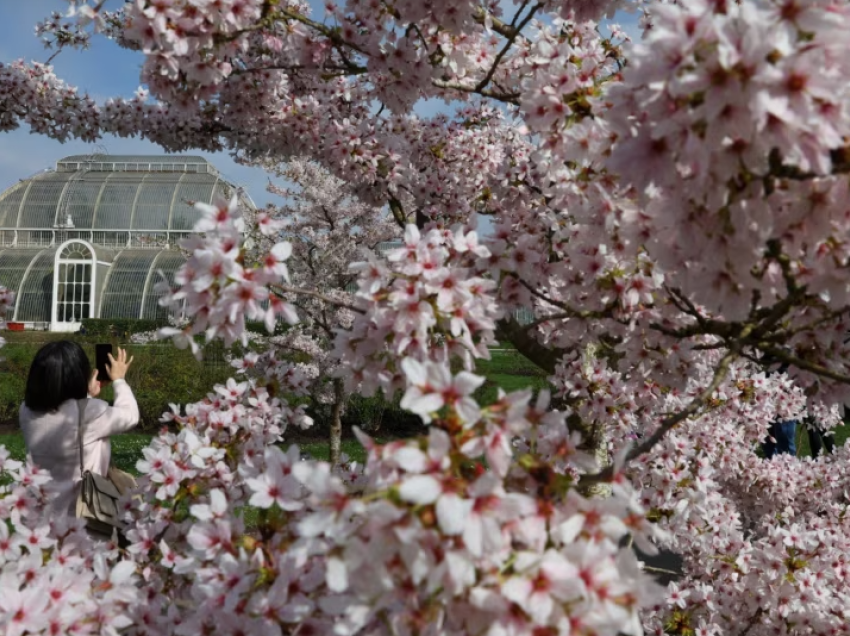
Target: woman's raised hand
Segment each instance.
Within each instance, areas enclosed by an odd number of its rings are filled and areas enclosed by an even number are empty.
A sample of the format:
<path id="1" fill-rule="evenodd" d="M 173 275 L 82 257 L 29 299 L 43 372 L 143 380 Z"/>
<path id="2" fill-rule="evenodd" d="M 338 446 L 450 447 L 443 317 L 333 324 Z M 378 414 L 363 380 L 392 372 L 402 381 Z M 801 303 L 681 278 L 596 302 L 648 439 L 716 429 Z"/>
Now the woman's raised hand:
<path id="1" fill-rule="evenodd" d="M 90 397 L 97 397 L 101 390 L 101 384 L 97 378 L 98 373 L 97 369 L 95 369 L 89 382 L 88 387 L 88 393 Z"/>
<path id="2" fill-rule="evenodd" d="M 111 353 L 108 354 L 109 362 L 107 366 L 107 371 L 112 381 L 114 381 L 125 378 L 126 373 L 134 359 L 131 355 L 128 361 L 126 350 L 122 349 L 119 346 L 117 358 L 114 358 Z"/>

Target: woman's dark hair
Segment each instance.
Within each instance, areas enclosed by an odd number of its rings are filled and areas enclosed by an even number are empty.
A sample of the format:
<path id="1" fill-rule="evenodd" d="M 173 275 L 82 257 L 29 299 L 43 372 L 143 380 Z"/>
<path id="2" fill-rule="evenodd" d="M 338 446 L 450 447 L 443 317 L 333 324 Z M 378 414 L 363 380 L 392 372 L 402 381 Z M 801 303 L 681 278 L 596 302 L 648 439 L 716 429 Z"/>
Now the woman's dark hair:
<path id="1" fill-rule="evenodd" d="M 42 347 L 36 355 L 30 368 L 26 386 L 24 402 L 30 410 L 38 412 L 54 411 L 64 402 L 71 399 L 82 399 L 87 397 L 91 368 L 88 358 L 80 345 L 74 342 L 64 340 L 49 343 Z"/>

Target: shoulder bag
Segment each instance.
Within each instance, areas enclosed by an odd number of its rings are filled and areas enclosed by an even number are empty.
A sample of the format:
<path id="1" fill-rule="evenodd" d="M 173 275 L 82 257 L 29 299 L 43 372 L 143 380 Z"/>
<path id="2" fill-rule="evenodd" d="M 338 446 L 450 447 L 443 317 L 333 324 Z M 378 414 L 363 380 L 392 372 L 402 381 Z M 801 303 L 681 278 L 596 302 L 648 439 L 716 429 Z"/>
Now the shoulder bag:
<path id="1" fill-rule="evenodd" d="M 85 520 L 88 529 L 93 532 L 111 537 L 116 528 L 120 533 L 124 525 L 120 518 L 120 510 L 117 502 L 124 490 L 135 485 L 132 476 L 110 466 L 109 473 L 106 477 L 84 469 L 83 456 L 83 436 L 84 414 L 88 399 L 78 400 L 79 420 L 78 433 L 80 469 L 82 478 L 76 504 L 76 516 Z M 121 488 L 116 484 L 112 472 L 120 473 L 121 481 Z"/>

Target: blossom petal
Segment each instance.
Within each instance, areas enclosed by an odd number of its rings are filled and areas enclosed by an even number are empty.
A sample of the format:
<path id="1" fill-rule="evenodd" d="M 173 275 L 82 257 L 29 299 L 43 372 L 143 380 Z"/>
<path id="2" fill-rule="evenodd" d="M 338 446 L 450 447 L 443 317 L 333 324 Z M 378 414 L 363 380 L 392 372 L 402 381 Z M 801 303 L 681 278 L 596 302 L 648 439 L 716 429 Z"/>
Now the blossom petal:
<path id="1" fill-rule="evenodd" d="M 408 478 L 399 488 L 399 496 L 405 501 L 419 505 L 431 504 L 440 496 L 442 489 L 440 482 L 430 475 L 418 475 Z"/>
<path id="2" fill-rule="evenodd" d="M 444 534 L 449 535 L 456 535 L 463 532 L 471 506 L 472 502 L 461 499 L 458 495 L 451 493 L 446 493 L 441 496 L 437 502 L 436 507 L 437 520 L 440 527 Z"/>

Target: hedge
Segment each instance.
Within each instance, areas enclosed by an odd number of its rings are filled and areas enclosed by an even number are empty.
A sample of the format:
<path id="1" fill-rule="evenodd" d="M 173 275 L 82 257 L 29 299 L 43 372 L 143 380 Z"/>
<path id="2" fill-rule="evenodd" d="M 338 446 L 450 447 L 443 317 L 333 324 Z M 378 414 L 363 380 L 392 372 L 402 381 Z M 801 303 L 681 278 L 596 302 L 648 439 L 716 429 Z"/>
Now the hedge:
<path id="1" fill-rule="evenodd" d="M 81 324 L 85 337 L 116 338 L 124 338 L 126 333 L 127 336 L 138 333 L 155 331 L 167 325 L 167 323 L 159 320 L 141 319 L 98 319 L 91 318 L 82 320 Z M 248 321 L 246 325 L 246 330 L 264 335 L 268 333 L 264 323 Z M 275 326 L 274 335 L 279 335 L 286 332 L 290 327 L 287 323 L 281 321 Z"/>
<path id="2" fill-rule="evenodd" d="M 89 337 L 99 337 L 104 338 L 117 337 L 121 338 L 126 334 L 131 334 L 158 330 L 166 324 L 161 321 L 142 319 L 83 319 L 81 330 Z"/>

